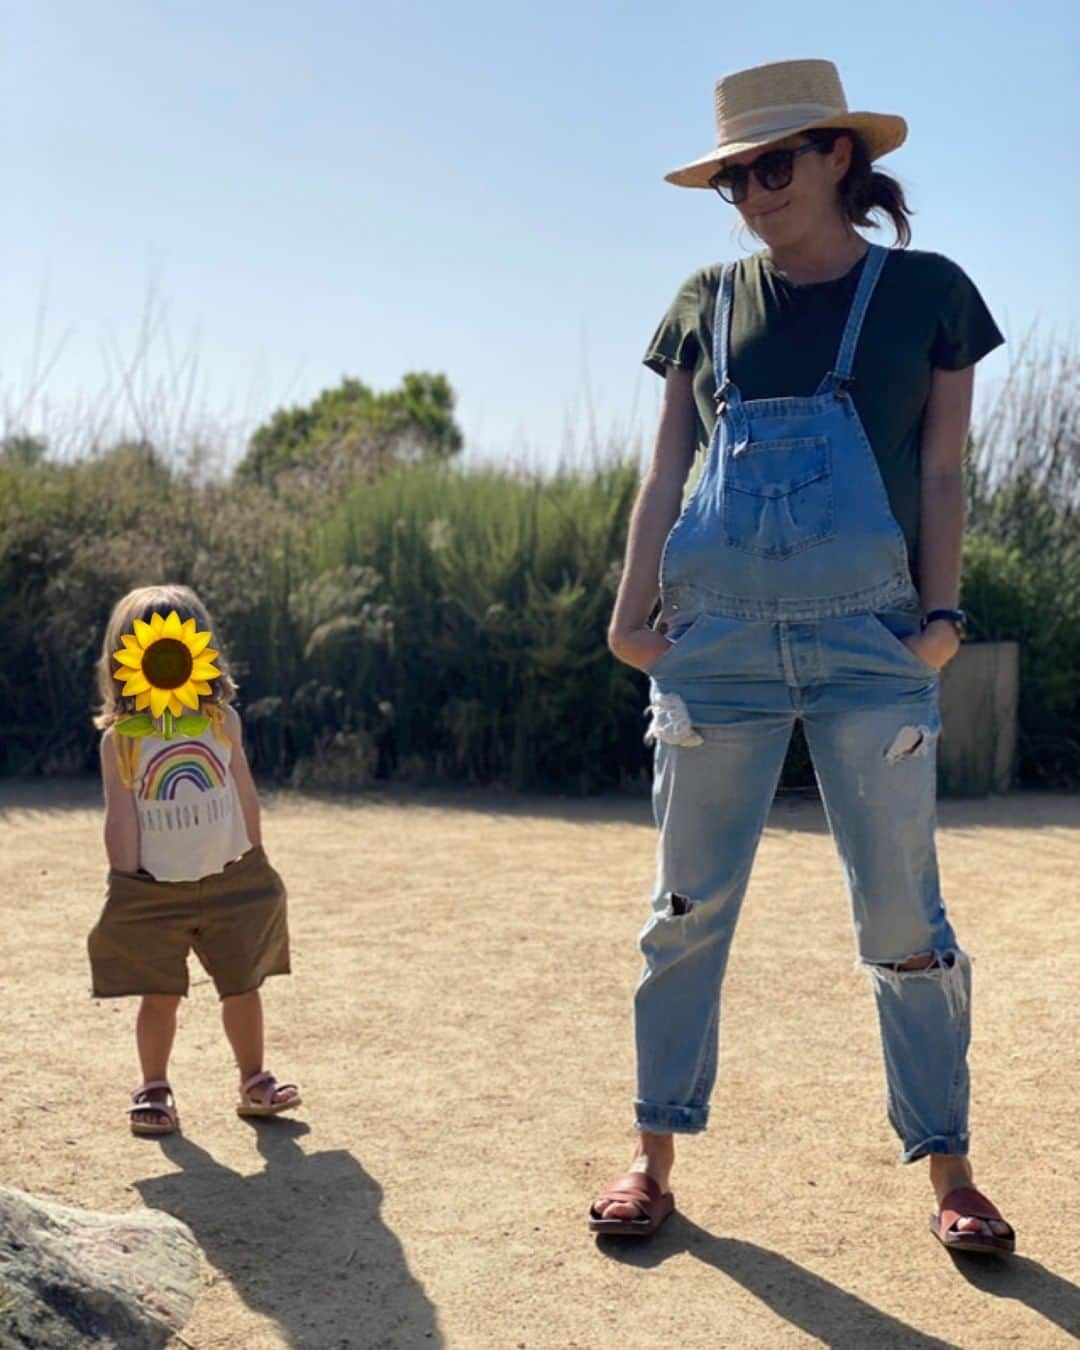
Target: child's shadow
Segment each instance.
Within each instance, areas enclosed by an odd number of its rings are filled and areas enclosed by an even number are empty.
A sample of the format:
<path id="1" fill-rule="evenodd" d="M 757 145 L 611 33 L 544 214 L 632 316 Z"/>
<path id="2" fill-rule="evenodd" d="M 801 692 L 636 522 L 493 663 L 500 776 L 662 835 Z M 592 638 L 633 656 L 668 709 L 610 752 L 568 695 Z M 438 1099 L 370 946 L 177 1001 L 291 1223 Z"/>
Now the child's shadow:
<path id="1" fill-rule="evenodd" d="M 180 1134 L 162 1139 L 163 1152 L 183 1170 L 135 1183 L 147 1206 L 168 1212 L 189 1225 L 210 1262 L 231 1284 L 249 1307 L 277 1322 L 290 1346 L 310 1350 L 356 1350 L 378 1346 L 438 1348 L 443 1343 L 434 1308 L 409 1269 L 399 1241 L 380 1218 L 381 1188 L 344 1149 L 306 1155 L 296 1142 L 310 1128 L 302 1122 L 279 1120 L 254 1124 L 258 1147 L 266 1162 L 264 1171 L 247 1177 L 218 1163 L 208 1152 Z"/>

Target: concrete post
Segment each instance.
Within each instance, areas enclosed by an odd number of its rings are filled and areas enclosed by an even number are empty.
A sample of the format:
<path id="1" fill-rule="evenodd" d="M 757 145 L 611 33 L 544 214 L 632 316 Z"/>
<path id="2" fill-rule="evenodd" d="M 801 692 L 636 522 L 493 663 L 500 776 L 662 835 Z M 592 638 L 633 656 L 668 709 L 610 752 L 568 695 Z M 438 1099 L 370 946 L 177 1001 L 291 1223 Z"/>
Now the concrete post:
<path id="1" fill-rule="evenodd" d="M 942 796 L 963 796 L 1007 792 L 1011 786 L 1016 749 L 1019 688 L 1019 644 L 1014 641 L 964 643 L 942 674 L 940 693 L 942 733 L 939 749 L 939 786 Z"/>

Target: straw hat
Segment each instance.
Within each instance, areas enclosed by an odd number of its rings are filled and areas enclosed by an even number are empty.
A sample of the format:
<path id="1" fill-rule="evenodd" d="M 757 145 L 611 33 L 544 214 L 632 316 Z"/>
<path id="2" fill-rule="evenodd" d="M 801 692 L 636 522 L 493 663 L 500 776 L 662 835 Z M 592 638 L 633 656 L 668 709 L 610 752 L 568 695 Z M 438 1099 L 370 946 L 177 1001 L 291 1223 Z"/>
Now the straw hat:
<path id="1" fill-rule="evenodd" d="M 722 77 L 715 85 L 716 148 L 704 156 L 665 175 L 665 180 L 679 186 L 705 188 L 724 159 L 814 128 L 835 127 L 859 131 L 872 161 L 898 147 L 906 139 L 907 125 L 901 116 L 866 112 L 849 112 L 837 69 L 830 60 L 804 59 L 765 64 Z"/>

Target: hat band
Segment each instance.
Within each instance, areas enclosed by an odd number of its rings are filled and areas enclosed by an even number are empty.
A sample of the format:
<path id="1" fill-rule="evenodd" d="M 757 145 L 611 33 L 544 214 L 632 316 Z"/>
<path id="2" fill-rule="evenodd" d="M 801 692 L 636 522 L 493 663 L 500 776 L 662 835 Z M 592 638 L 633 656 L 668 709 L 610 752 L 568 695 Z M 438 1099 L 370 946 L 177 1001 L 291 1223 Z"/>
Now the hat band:
<path id="1" fill-rule="evenodd" d="M 763 135 L 780 137 L 808 123 L 831 117 L 841 116 L 848 110 L 816 103 L 812 104 L 791 104 L 762 108 L 756 108 L 745 114 L 722 118 L 718 117 L 717 126 L 717 146 L 738 141 L 756 139 Z"/>

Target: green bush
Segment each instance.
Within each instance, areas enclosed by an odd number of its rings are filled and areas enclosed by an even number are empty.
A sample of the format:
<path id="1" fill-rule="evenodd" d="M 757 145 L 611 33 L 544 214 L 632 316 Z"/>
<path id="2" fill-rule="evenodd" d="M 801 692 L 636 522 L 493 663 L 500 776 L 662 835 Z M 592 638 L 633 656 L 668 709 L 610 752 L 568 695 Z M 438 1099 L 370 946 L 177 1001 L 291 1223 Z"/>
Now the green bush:
<path id="1" fill-rule="evenodd" d="M 49 773 L 93 768 L 96 738 L 90 723 L 93 666 L 111 605 L 130 586 L 166 579 L 193 585 L 208 605 L 238 682 L 255 767 L 284 780 L 317 782 L 320 760 L 334 758 L 327 782 L 363 782 L 375 775 L 593 790 L 645 774 L 643 679 L 611 658 L 604 642 L 638 470 L 630 463 L 550 480 L 424 463 L 358 481 L 343 499 L 309 481 L 303 493 L 279 494 L 242 480 L 201 486 L 171 471 L 143 447 L 124 447 L 75 464 L 0 462 L 1 617 L 5 638 L 2 771 Z"/>
<path id="2" fill-rule="evenodd" d="M 1030 785 L 1061 786 L 1080 783 L 1080 558 L 1023 553 L 1016 545 L 978 532 L 966 540 L 963 603 L 971 617 L 972 637 L 984 640 L 1014 640 L 1019 643 L 1020 681 L 1018 779 Z"/>
<path id="3" fill-rule="evenodd" d="M 641 774 L 644 768 L 641 678 L 609 657 L 605 640 L 637 478 L 636 466 L 623 463 L 585 477 L 563 474 L 544 481 L 486 469 L 461 474 L 426 466 L 357 486 L 317 532 L 313 554 L 316 573 L 369 565 L 380 580 L 383 616 L 392 630 L 378 648 L 359 640 L 360 654 L 334 668 L 345 672 L 348 708 L 376 705 L 383 768 L 395 774 L 590 790 Z M 353 612 L 348 602 L 339 608 L 339 620 Z"/>

